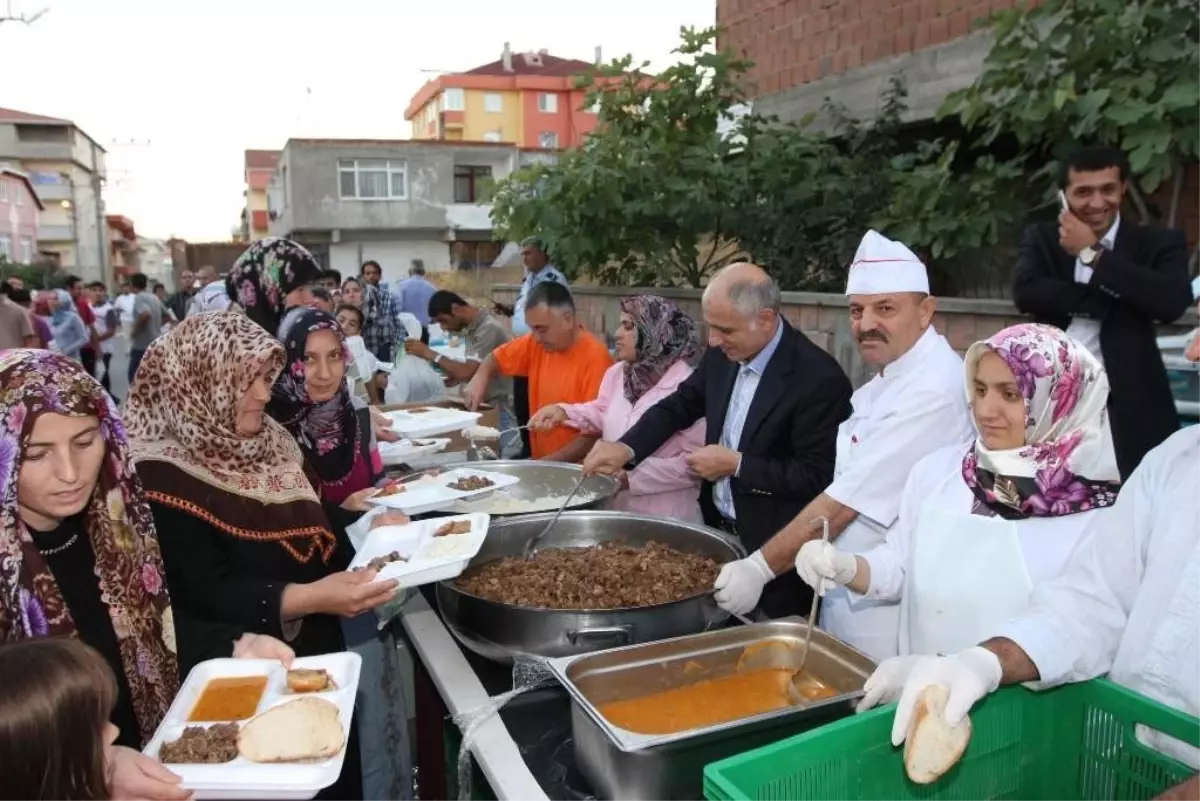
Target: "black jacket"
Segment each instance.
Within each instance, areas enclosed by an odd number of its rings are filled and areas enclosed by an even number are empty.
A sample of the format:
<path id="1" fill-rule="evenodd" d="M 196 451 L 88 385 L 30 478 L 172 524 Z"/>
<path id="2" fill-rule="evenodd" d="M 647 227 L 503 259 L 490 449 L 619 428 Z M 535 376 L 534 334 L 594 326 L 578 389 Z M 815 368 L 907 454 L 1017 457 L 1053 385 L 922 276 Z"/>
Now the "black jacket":
<path id="1" fill-rule="evenodd" d="M 739 536 L 750 551 L 758 548 L 786 525 L 833 481 L 838 426 L 851 414 L 851 384 L 836 360 L 783 320 L 783 336 L 760 381 L 749 409 L 738 448 L 743 455 L 740 473 L 731 483 Z M 635 452 L 635 462 L 650 456 L 673 435 L 706 417 L 706 444 L 718 444 L 739 367 L 716 348 L 709 348 L 695 371 L 673 393 L 648 410 L 620 440 Z M 793 614 L 807 615 L 812 591 L 790 569 L 770 584 L 765 591 L 759 607 L 773 618 Z M 718 527 L 721 519 L 712 498 L 712 483 L 703 482 L 699 499 L 706 523 Z"/>
<path id="2" fill-rule="evenodd" d="M 1140 226 L 1122 219 L 1112 252 L 1103 253 L 1095 265 L 1092 279 L 1085 285 L 1074 280 L 1076 260 L 1059 245 L 1057 223 L 1039 223 L 1027 227 L 1021 243 L 1014 287 L 1014 300 L 1018 309 L 1039 321 L 1065 330 L 1075 316 L 1101 320 L 1100 345 L 1111 389 L 1109 409 L 1118 465 L 1123 479 L 1128 477 L 1147 452 L 1161 443 L 1180 427 L 1162 357 L 1156 343 L 1156 323 L 1172 323 L 1185 313 L 1192 301 L 1187 270 L 1186 239 L 1180 230 Z"/>

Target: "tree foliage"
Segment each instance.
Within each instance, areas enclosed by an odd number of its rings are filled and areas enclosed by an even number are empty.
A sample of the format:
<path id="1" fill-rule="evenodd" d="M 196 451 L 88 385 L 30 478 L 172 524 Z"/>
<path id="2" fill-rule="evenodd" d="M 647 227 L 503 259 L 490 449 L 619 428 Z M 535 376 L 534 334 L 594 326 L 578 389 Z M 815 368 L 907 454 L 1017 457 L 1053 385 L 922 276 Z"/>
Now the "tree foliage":
<path id="1" fill-rule="evenodd" d="M 1019 154 L 1009 163 L 1039 173 L 1047 202 L 1053 202 L 1053 162 L 1086 141 L 1118 146 L 1128 154 L 1134 177 L 1132 199 L 1142 220 L 1176 224 L 1185 166 L 1197 160 L 1200 123 L 1200 4 L 1194 0 L 1048 0 L 1033 9 L 1015 8 L 992 16 L 995 42 L 975 83 L 947 98 L 939 114 L 957 116 L 985 148 L 1008 137 L 1016 140 Z M 1167 209 L 1149 208 L 1145 197 L 1166 182 L 1172 185 Z"/>

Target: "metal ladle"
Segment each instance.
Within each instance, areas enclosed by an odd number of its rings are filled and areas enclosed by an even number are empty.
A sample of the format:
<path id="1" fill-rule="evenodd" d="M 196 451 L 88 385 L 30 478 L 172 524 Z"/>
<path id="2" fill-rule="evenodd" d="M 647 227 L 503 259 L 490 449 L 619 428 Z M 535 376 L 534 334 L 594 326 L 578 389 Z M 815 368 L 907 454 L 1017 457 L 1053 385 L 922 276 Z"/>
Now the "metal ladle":
<path id="1" fill-rule="evenodd" d="M 554 516 L 541 531 L 537 533 L 528 540 L 523 550 L 523 558 L 526 560 L 530 559 L 538 542 L 544 538 L 563 513 L 588 477 L 588 476 L 581 473 L 580 477 L 566 499 L 556 512 Z"/>
<path id="2" fill-rule="evenodd" d="M 820 595 L 815 587 L 804 639 L 804 649 L 801 656 L 799 665 L 792 674 L 792 685 L 795 686 L 795 682 L 804 669 L 809 655 L 812 632 L 815 625 L 815 617 L 817 612 Z M 829 520 L 823 516 L 810 521 L 814 524 L 818 522 L 822 523 L 822 540 L 828 543 L 830 534 L 829 527 Z"/>

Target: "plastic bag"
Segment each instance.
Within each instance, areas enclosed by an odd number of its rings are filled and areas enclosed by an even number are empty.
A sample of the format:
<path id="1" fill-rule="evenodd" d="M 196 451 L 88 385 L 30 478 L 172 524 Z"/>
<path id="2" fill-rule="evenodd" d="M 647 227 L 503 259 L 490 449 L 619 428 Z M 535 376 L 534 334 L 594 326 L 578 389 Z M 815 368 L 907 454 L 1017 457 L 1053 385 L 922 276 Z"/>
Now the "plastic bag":
<path id="1" fill-rule="evenodd" d="M 385 393 L 385 403 L 390 404 L 415 403 L 430 401 L 441 397 L 444 393 L 444 385 L 442 379 L 429 363 L 420 358 L 399 354 L 390 375 Z"/>

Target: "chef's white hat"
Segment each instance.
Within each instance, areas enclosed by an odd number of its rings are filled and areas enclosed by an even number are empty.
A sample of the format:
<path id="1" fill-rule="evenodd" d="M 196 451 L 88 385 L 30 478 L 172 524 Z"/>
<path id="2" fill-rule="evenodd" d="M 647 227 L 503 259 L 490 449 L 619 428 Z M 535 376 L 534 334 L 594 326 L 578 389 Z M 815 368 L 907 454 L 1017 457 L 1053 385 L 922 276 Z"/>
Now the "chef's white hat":
<path id="1" fill-rule="evenodd" d="M 862 239 L 849 270 L 846 295 L 867 295 L 897 292 L 912 292 L 929 293 L 929 282 L 925 266 L 916 255 L 903 244 L 889 239 L 870 229 Z"/>

